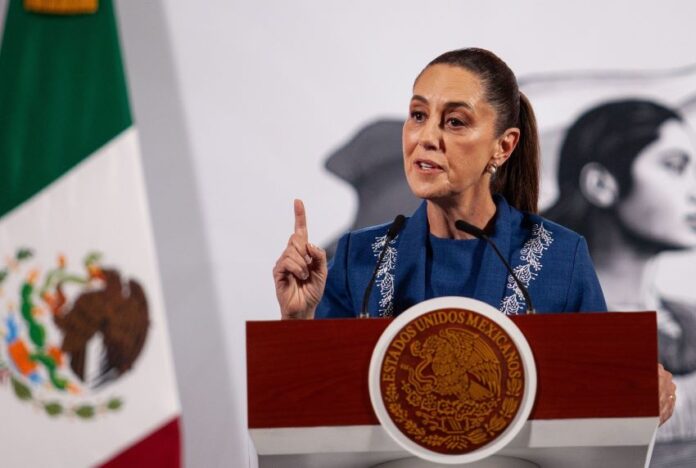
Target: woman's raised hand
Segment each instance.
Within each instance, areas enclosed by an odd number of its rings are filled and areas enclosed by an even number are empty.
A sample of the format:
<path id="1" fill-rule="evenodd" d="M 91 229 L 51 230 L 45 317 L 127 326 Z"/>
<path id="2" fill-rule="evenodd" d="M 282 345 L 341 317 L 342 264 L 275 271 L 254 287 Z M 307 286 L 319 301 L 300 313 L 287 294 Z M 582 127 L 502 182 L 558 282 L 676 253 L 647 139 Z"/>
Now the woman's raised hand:
<path id="1" fill-rule="evenodd" d="M 323 295 L 327 276 L 327 265 L 326 254 L 324 250 L 308 242 L 308 236 L 306 218 L 304 206 L 301 200 L 294 200 L 295 225 L 294 232 L 290 237 L 287 246 L 276 263 L 273 271 L 276 293 L 283 319 L 296 319 L 313 318 L 316 307 Z"/>

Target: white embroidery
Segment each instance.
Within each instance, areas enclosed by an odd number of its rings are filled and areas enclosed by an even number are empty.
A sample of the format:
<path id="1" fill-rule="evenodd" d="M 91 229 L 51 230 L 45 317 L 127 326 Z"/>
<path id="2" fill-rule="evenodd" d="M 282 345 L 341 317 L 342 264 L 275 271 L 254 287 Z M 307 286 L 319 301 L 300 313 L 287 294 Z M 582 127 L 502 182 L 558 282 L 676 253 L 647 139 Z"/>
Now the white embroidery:
<path id="1" fill-rule="evenodd" d="M 394 270 L 396 266 L 397 256 L 397 250 L 393 246 L 398 236 L 394 237 L 386 248 L 383 260 L 377 272 L 376 279 L 376 283 L 380 289 L 379 312 L 379 317 L 389 317 L 393 316 L 394 278 Z M 387 235 L 376 237 L 371 247 L 373 252 L 374 256 L 378 258 L 384 246 Z"/>
<path id="2" fill-rule="evenodd" d="M 553 241 L 552 233 L 544 228 L 543 223 L 539 224 L 535 224 L 532 228 L 532 237 L 526 241 L 520 253 L 520 258 L 523 263 L 514 268 L 513 270 L 521 282 L 527 287 L 538 275 L 543 266 L 541 261 L 545 251 Z M 512 276 L 508 274 L 507 283 L 507 290 L 511 291 L 501 302 L 500 311 L 507 315 L 516 315 L 520 310 L 524 301 L 524 297 L 520 289 Z"/>

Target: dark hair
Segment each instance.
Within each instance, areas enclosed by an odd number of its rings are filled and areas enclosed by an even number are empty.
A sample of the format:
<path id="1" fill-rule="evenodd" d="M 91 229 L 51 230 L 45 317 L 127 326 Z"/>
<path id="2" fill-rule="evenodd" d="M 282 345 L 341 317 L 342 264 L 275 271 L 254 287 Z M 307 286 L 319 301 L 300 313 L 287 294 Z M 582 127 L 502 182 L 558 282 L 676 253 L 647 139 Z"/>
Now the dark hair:
<path id="1" fill-rule="evenodd" d="M 430 62 L 426 68 L 438 64 L 457 66 L 473 73 L 480 79 L 484 88 L 486 101 L 491 104 L 496 113 L 496 135 L 501 135 L 506 129 L 515 127 L 520 129 L 520 140 L 507 162 L 499 168 L 491 183 L 491 192 L 502 194 L 512 206 L 523 211 L 536 213 L 539 193 L 539 140 L 535 116 L 528 100 L 520 91 L 514 74 L 504 61 L 488 50 L 476 48 L 467 48 L 444 53 Z"/>
<path id="2" fill-rule="evenodd" d="M 580 116 L 568 130 L 560 151 L 558 177 L 559 197 L 556 203 L 545 215 L 587 236 L 591 235 L 588 222 L 593 213 L 601 209 L 591 204 L 585 197 L 580 186 L 580 179 L 583 168 L 590 163 L 598 163 L 611 173 L 617 181 L 619 190 L 619 199 L 625 198 L 631 191 L 633 183 L 631 172 L 634 161 L 644 148 L 659 138 L 659 128 L 667 121 L 671 119 L 682 121 L 682 117 L 673 110 L 651 101 L 635 99 L 630 99 L 604 103 L 591 109 Z"/>

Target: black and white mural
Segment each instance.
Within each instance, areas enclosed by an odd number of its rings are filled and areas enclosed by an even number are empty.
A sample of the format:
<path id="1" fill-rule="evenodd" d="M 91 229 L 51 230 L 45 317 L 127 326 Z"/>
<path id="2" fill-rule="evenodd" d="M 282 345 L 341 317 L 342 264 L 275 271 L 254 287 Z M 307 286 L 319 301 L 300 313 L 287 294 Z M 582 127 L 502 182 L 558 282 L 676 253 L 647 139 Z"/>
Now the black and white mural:
<path id="1" fill-rule="evenodd" d="M 696 294 L 692 282 L 696 269 L 696 135 L 696 65 L 656 72 L 591 73 L 575 76 L 549 76 L 520 80 L 531 99 L 538 102 L 544 165 L 544 215 L 579 232 L 586 238 L 611 311 L 657 310 L 660 360 L 676 377 L 678 397 L 674 416 L 659 430 L 652 466 L 680 466 L 696 462 Z"/>

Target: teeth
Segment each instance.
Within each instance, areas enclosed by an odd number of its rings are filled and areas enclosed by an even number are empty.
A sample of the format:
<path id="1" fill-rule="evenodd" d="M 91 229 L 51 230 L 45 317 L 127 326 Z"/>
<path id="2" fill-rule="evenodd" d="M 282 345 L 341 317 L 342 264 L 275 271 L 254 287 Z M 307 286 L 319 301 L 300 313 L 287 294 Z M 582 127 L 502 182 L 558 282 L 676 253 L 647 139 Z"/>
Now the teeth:
<path id="1" fill-rule="evenodd" d="M 423 162 L 420 163 L 421 168 L 427 169 L 431 169 L 435 167 L 427 163 Z"/>

